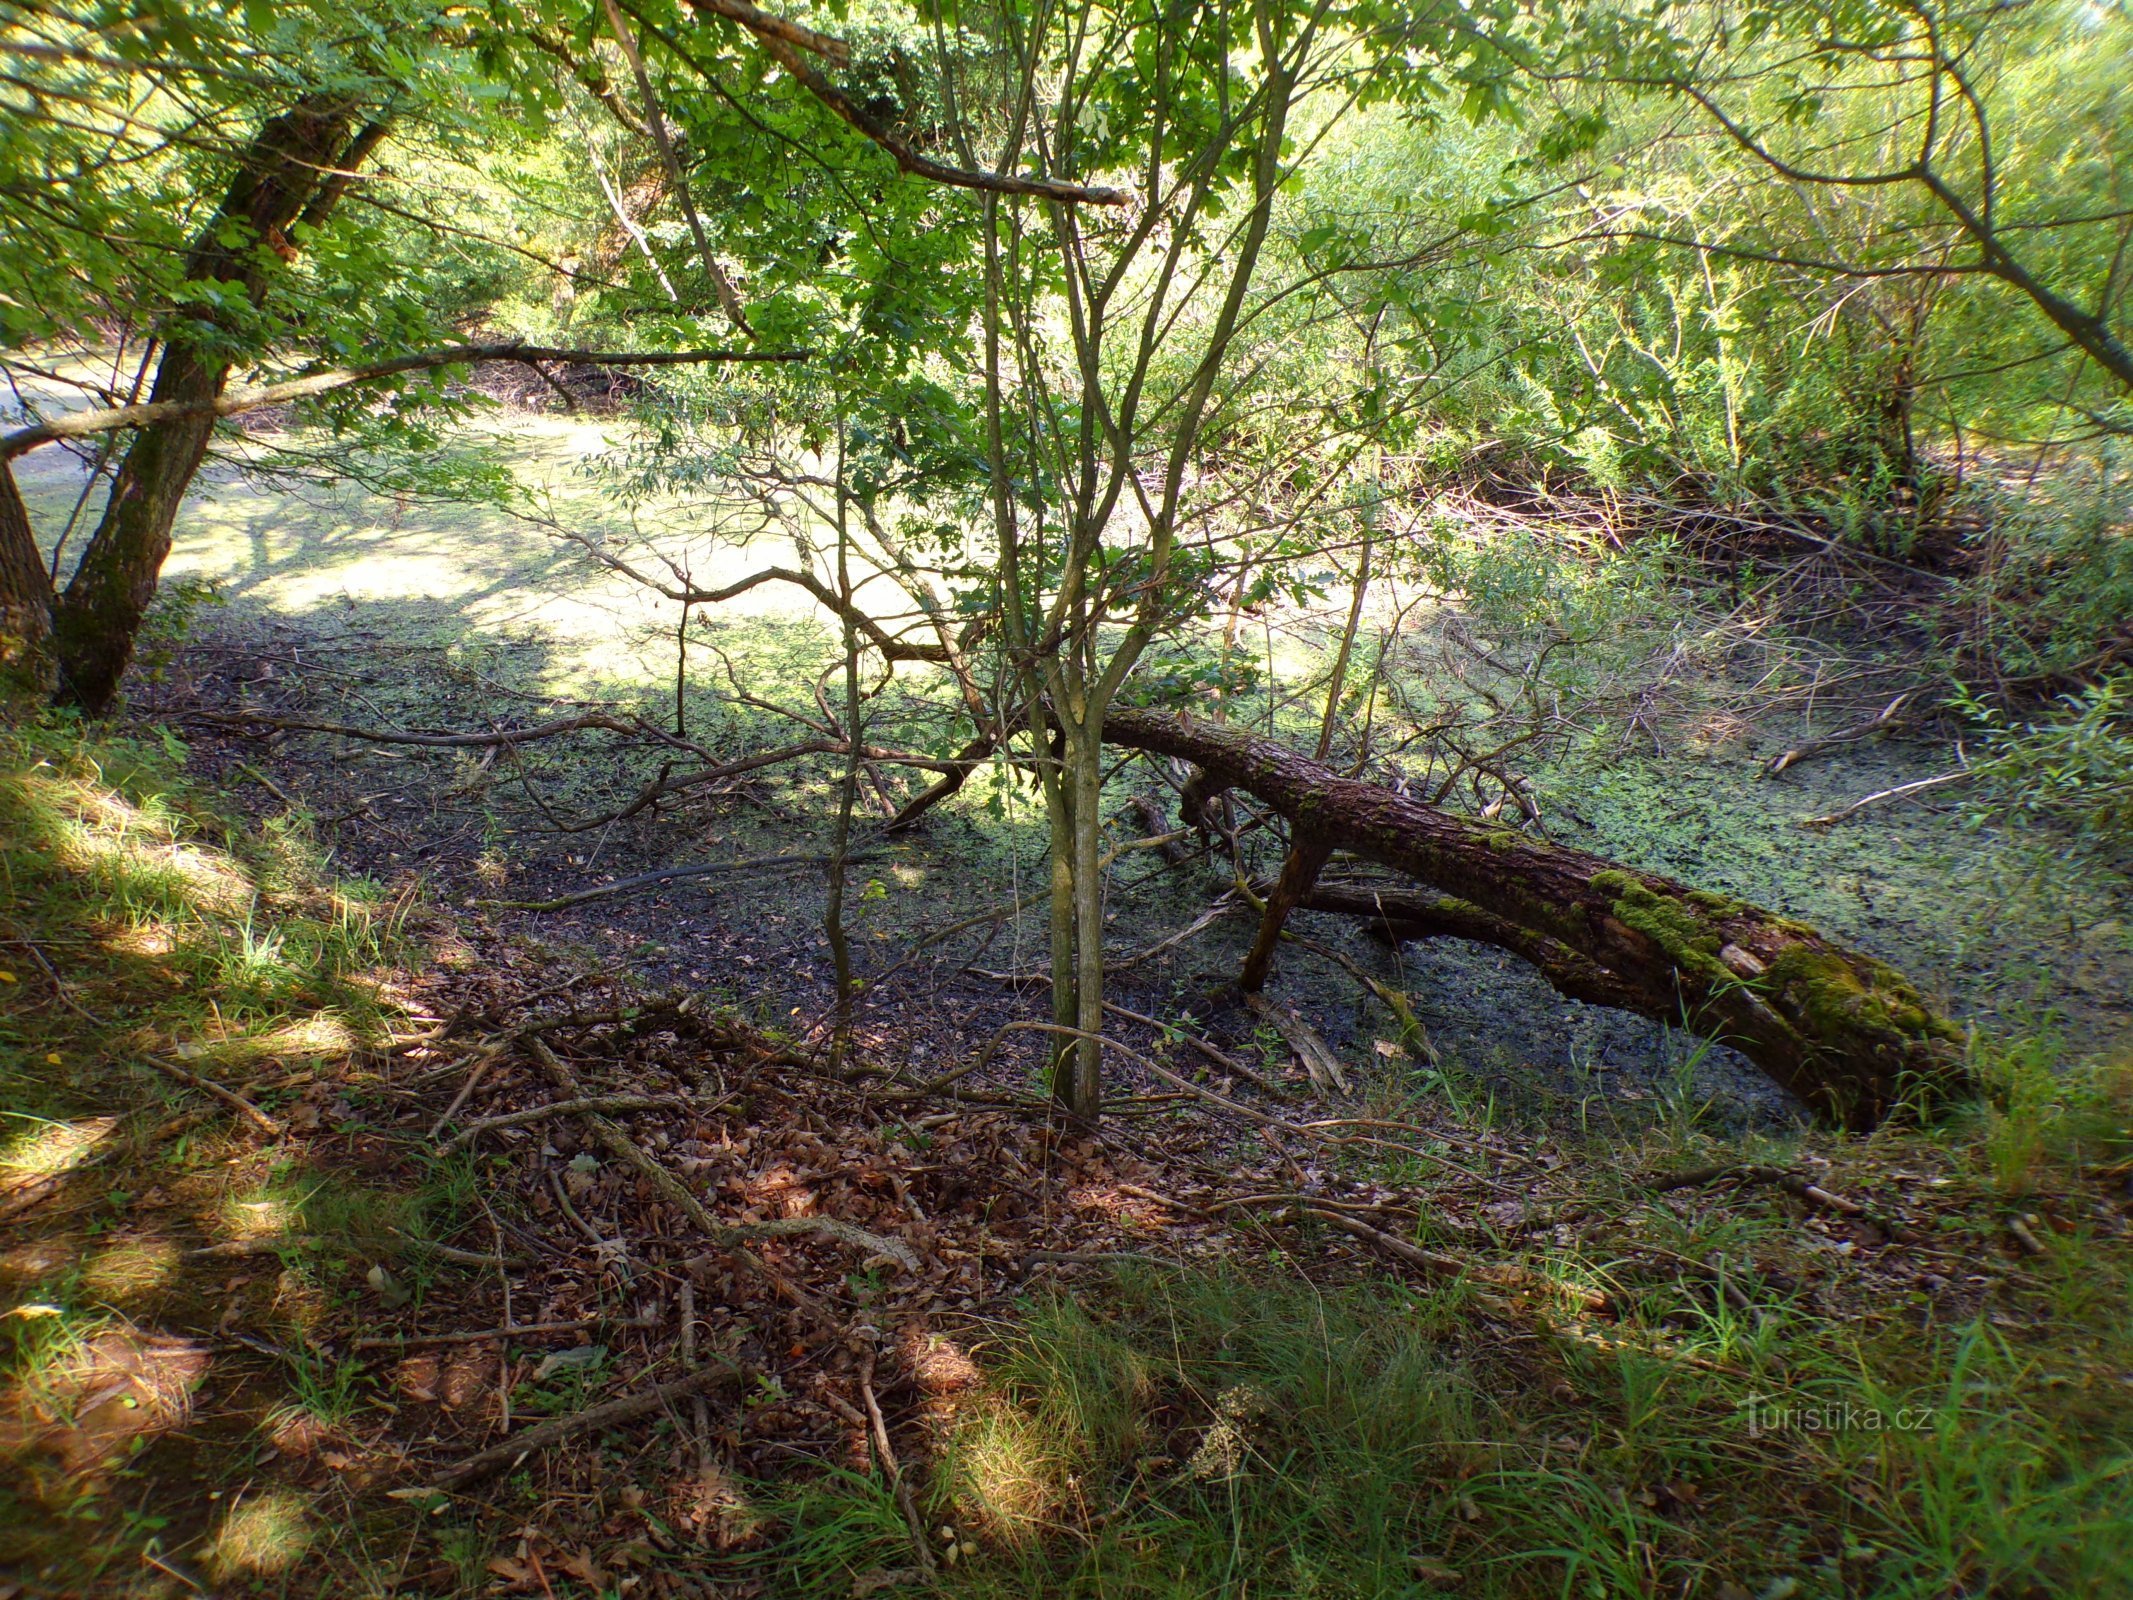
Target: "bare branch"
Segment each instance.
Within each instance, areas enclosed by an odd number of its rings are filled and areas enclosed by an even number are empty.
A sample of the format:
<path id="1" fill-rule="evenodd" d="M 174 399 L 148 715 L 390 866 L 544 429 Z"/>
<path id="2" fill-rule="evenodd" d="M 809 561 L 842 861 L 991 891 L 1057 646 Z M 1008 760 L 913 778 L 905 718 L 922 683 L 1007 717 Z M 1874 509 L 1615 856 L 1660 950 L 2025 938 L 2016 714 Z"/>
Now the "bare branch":
<path id="1" fill-rule="evenodd" d="M 276 383 L 231 390 L 209 402 L 154 402 L 81 411 L 0 434 L 0 460 L 10 459 L 50 442 L 204 416 L 225 418 L 261 408 L 311 398 L 409 372 L 498 361 L 532 365 L 543 361 L 616 367 L 679 365 L 750 361 L 787 362 L 806 359 L 812 352 L 707 350 L 660 352 L 619 352 L 548 347 L 506 342 L 450 346 L 354 367 L 331 369 Z"/>
<path id="2" fill-rule="evenodd" d="M 888 153 L 902 171 L 945 185 L 1072 204 L 1129 205 L 1131 197 L 1126 191 L 1047 178 L 1029 178 L 951 167 L 917 153 L 909 143 L 832 83 L 801 55 L 803 50 L 841 64 L 849 60 L 849 47 L 844 43 L 767 14 L 741 0 L 690 0 L 691 7 L 726 19 L 750 33 L 784 70 L 847 124 Z"/>

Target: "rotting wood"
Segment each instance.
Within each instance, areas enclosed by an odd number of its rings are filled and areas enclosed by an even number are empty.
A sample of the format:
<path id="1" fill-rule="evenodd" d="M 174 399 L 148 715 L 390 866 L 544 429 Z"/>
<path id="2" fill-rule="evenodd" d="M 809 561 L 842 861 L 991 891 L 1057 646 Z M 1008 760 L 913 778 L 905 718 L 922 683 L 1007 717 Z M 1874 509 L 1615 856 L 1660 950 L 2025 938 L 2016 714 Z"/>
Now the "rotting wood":
<path id="1" fill-rule="evenodd" d="M 1443 919 L 1460 933 L 1524 955 L 1558 989 L 1577 998 L 1636 1011 L 1735 1047 L 1827 1120 L 1856 1129 L 1871 1128 L 1908 1100 L 1947 1097 L 1972 1088 L 1959 1032 L 1896 969 L 1769 910 L 1505 828 L 1462 818 L 1362 780 L 1243 730 L 1145 709 L 1115 708 L 1106 718 L 1105 738 L 1116 745 L 1195 763 L 1204 776 L 1191 785 L 1198 808 L 1223 788 L 1244 789 L 1288 818 L 1293 827 L 1430 885 L 1448 900 Z M 1761 973 L 1747 976 L 1720 957 L 1729 947 L 1761 964 Z"/>
<path id="2" fill-rule="evenodd" d="M 1245 996 L 1248 1008 L 1275 1028 L 1305 1068 L 1313 1084 L 1322 1093 L 1349 1094 L 1351 1089 L 1339 1057 L 1317 1032 L 1293 1009 L 1254 993 Z"/>

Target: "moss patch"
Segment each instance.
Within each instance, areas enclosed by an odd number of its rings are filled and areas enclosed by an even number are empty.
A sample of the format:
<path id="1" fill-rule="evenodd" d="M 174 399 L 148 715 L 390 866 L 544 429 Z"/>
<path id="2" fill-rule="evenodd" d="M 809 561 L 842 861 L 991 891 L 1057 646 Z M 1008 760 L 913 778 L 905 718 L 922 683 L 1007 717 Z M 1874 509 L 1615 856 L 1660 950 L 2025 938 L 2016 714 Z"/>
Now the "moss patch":
<path id="1" fill-rule="evenodd" d="M 1608 871 L 1593 875 L 1593 887 L 1611 896 L 1610 911 L 1620 922 L 1654 942 L 1678 969 L 1713 982 L 1731 982 L 1731 975 L 1717 958 L 1724 943 L 1723 934 L 1683 899 L 1658 893 L 1625 872 Z"/>
<path id="2" fill-rule="evenodd" d="M 1797 943 L 1779 954 L 1759 985 L 1774 994 L 1780 992 L 1825 1038 L 1853 1030 L 1892 1031 L 1912 1039 L 1954 1041 L 1961 1037 L 1952 1024 L 1930 1012 L 1919 993 L 1892 968 L 1864 956 L 1849 961 L 1825 949 Z"/>

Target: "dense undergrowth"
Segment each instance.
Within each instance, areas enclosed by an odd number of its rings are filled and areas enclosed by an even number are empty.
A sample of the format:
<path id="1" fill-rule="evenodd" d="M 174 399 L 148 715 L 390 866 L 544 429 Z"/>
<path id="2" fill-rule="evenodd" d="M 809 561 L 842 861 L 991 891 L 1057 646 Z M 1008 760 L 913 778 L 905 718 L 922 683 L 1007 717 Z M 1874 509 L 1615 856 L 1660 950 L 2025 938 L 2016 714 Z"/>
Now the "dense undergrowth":
<path id="1" fill-rule="evenodd" d="M 1478 1216 L 1432 1205 L 1431 1165 L 1391 1151 L 1342 1153 L 1343 1175 L 1411 1194 L 1414 1239 L 1605 1292 L 1605 1316 L 1460 1280 L 1402 1278 L 1309 1225 L 1280 1232 L 1239 1220 L 1215 1262 L 1165 1261 L 1161 1219 L 1144 1222 L 1143 1262 L 1093 1269 L 1072 1293 L 1032 1289 L 959 1331 L 976 1376 L 896 1423 L 935 1570 L 924 1572 L 897 1496 L 867 1457 L 805 1458 L 741 1489 L 751 1509 L 687 1566 L 746 1592 L 1148 1595 L 2043 1595 L 2112 1593 L 2133 1580 L 2133 1261 L 2124 1242 L 2133 1082 L 2035 1042 L 1977 1046 L 1989 1093 L 1942 1123 L 1856 1138 L 1801 1134 L 1721 1141 L 1689 1105 L 1640 1132 L 1589 1133 L 1507 1121 L 1480 1095 L 1450 1122 L 1537 1162 Z M 373 888 L 332 878 L 296 820 L 248 825 L 187 784 L 174 745 L 45 727 L 5 736 L 7 1240 L 1 1558 L 28 1593 L 617 1593 L 621 1572 L 661 1589 L 669 1457 L 626 1431 L 577 1456 L 578 1500 L 558 1503 L 521 1479 L 452 1502 L 439 1517 L 388 1494 L 417 1480 L 385 1367 L 348 1354 L 351 1330 L 410 1299 L 449 1308 L 461 1273 L 421 1247 L 477 1214 L 475 1170 L 380 1137 L 371 1061 L 405 1008 L 399 987 L 433 960 Z M 1655 1194 L 1654 1175 L 1742 1164 L 1805 1173 L 1860 1214 L 1734 1175 Z M 151 1055 L 240 1091 L 280 1127 L 276 1136 L 142 1062 Z M 527 1411 L 571 1410 L 607 1379 L 536 1392 Z M 206 1364 L 240 1362 L 195 1409 Z M 1373 1104 L 1415 1113 L 1391 1082 Z"/>

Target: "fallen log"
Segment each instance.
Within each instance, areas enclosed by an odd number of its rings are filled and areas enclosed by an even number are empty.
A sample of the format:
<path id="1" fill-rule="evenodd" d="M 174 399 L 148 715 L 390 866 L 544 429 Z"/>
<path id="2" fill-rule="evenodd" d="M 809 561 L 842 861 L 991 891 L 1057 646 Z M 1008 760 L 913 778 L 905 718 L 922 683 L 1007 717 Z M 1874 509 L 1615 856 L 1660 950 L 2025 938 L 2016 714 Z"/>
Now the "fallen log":
<path id="1" fill-rule="evenodd" d="M 1356 905 L 1334 903 L 1310 873 L 1284 874 L 1292 905 L 1358 911 L 1413 934 L 1451 934 L 1504 948 L 1529 960 L 1558 991 L 1582 1000 L 1629 1009 L 1731 1045 L 1829 1121 L 1859 1130 L 1875 1126 L 1904 1100 L 1942 1098 L 1968 1087 L 1959 1034 L 1896 969 L 1766 909 L 1501 827 L 1459 817 L 1360 779 L 1238 728 L 1150 710 L 1114 707 L 1105 718 L 1104 737 L 1115 745 L 1185 760 L 1200 769 L 1188 793 L 1199 806 L 1226 788 L 1243 789 L 1283 815 L 1309 854 L 1340 849 L 1421 881 L 1437 893 L 1400 896 L 1397 906 L 1363 889 Z M 1269 918 L 1277 919 L 1287 908 L 1269 899 Z"/>

